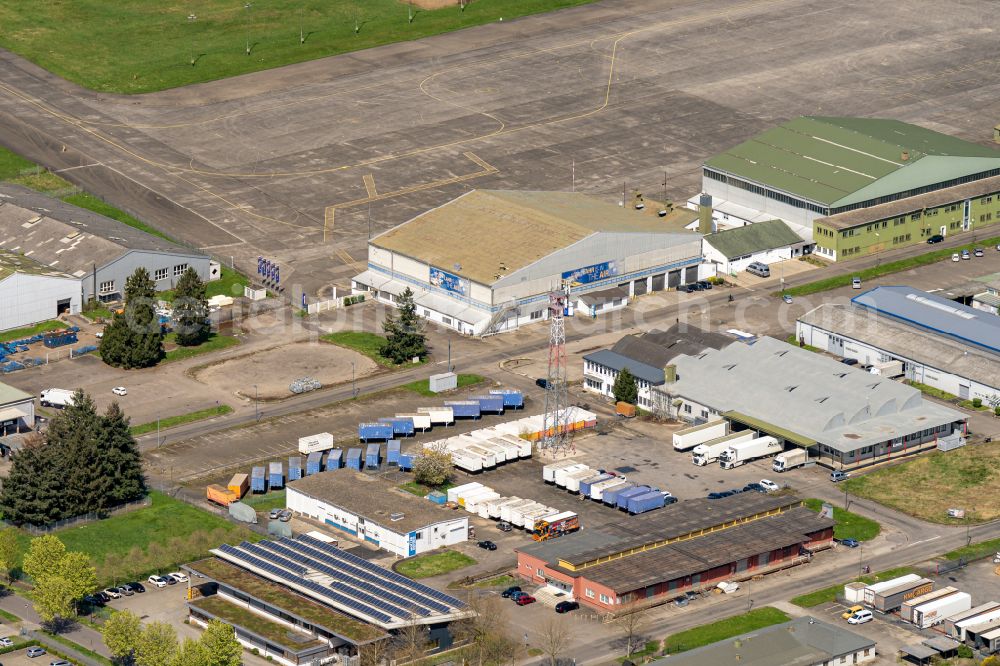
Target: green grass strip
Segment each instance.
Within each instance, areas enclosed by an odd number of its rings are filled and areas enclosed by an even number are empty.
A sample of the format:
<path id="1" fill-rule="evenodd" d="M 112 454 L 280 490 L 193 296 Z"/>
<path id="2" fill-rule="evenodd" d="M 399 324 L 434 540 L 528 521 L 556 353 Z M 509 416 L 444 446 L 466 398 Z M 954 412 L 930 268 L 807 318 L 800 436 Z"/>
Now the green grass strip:
<path id="1" fill-rule="evenodd" d="M 1000 552 L 1000 539 L 994 539 L 972 544 L 957 549 L 944 554 L 945 559 L 952 560 L 957 560 L 963 558 L 967 560 L 973 560 L 992 555 L 993 553 Z"/>
<path id="2" fill-rule="evenodd" d="M 240 344 L 240 340 L 236 337 L 216 334 L 212 333 L 206 341 L 200 345 L 189 347 L 178 347 L 165 353 L 164 362 L 170 362 L 182 360 L 203 354 L 221 350 Z M 173 333 L 165 337 L 165 341 L 171 341 Z"/>
<path id="3" fill-rule="evenodd" d="M 425 397 L 432 397 L 438 394 L 429 390 L 429 380 L 425 379 L 421 379 L 403 385 L 402 388 Z M 459 374 L 457 377 L 457 389 L 475 385 L 483 382 L 485 378 L 477 374 Z"/>
<path id="4" fill-rule="evenodd" d="M 770 607 L 763 607 L 743 614 L 726 618 L 713 623 L 694 628 L 671 635 L 664 642 L 664 652 L 668 654 L 684 652 L 742 634 L 769 626 L 789 621 L 790 617 L 781 610 Z"/>
<path id="5" fill-rule="evenodd" d="M 853 538 L 859 541 L 870 541 L 879 535 L 881 528 L 879 523 L 863 516 L 833 506 L 833 511 L 835 523 L 834 536 L 839 539 Z M 804 500 L 804 505 L 811 510 L 818 512 L 822 509 L 823 500 L 813 498 Z"/>
<path id="6" fill-rule="evenodd" d="M 812 608 L 821 604 L 835 602 L 838 596 L 842 594 L 844 587 L 844 583 L 834 585 L 791 598 L 791 603 L 804 608 Z M 912 567 L 905 566 L 888 570 L 880 573 L 862 576 L 856 580 L 869 584 L 890 579 L 909 574 L 915 571 Z"/>
<path id="7" fill-rule="evenodd" d="M 400 562 L 396 568 L 399 573 L 414 579 L 426 578 L 444 574 L 468 566 L 476 564 L 476 560 L 460 552 L 451 550 L 444 550 L 435 553 L 419 556 Z"/>
<path id="8" fill-rule="evenodd" d="M 168 417 L 160 420 L 159 423 L 155 422 L 150 422 L 131 427 L 131 431 L 134 437 L 156 431 L 158 428 L 161 430 L 193 422 L 225 415 L 233 412 L 233 408 L 228 405 L 223 404 L 218 406 L 180 415 Z"/>
<path id="9" fill-rule="evenodd" d="M 10 330 L 0 333 L 0 342 L 8 342 L 21 339 L 28 338 L 34 335 L 48 331 L 68 328 L 67 324 L 56 320 L 50 320 L 35 324 L 31 326 L 17 329 Z"/>

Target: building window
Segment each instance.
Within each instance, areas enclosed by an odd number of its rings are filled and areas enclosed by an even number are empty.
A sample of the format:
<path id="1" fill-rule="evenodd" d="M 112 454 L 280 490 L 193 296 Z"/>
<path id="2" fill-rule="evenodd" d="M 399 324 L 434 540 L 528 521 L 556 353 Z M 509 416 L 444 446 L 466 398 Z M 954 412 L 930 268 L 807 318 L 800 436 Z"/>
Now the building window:
<path id="1" fill-rule="evenodd" d="M 543 569 L 539 568 L 537 568 L 536 571 L 538 577 L 544 577 L 544 573 Z"/>
<path id="2" fill-rule="evenodd" d="M 608 604 L 610 604 L 610 598 L 606 595 L 602 593 L 601 595 L 600 593 L 600 599 L 601 603 Z"/>
<path id="3" fill-rule="evenodd" d="M 600 391 L 603 389 L 603 382 L 594 379 L 586 378 L 585 381 L 587 387 L 593 389 Z"/>
<path id="4" fill-rule="evenodd" d="M 179 264 L 174 266 L 173 273 L 174 277 L 178 277 L 182 275 L 187 270 L 188 266 L 187 264 Z"/>
<path id="5" fill-rule="evenodd" d="M 703 409 L 702 411 L 701 409 L 701 418 L 703 418 L 707 419 L 709 415 L 708 410 Z"/>
<path id="6" fill-rule="evenodd" d="M 167 279 L 169 275 L 169 268 L 157 268 L 154 273 L 154 281 L 159 281 Z"/>
<path id="7" fill-rule="evenodd" d="M 530 320 L 534 320 L 541 319 L 543 314 L 543 310 L 538 310 L 530 313 Z"/>
<path id="8" fill-rule="evenodd" d="M 692 413 L 692 406 L 689 404 L 685 404 L 684 407 L 684 411 L 689 414 Z"/>
<path id="9" fill-rule="evenodd" d="M 115 283 L 114 279 L 109 281 L 105 281 L 100 283 L 100 288 L 99 293 L 103 294 L 107 294 L 115 292 Z"/>
<path id="10" fill-rule="evenodd" d="M 586 596 L 591 599 L 595 597 L 595 594 L 593 590 L 589 588 L 586 588 L 585 593 Z"/>
<path id="11" fill-rule="evenodd" d="M 442 316 L 442 320 L 445 325 L 451 326 L 452 324 L 452 319 L 449 317 Z"/>
<path id="12" fill-rule="evenodd" d="M 430 312 L 429 310 L 425 308 L 426 309 L 422 309 L 422 316 L 425 318 L 429 318 L 430 316 Z"/>

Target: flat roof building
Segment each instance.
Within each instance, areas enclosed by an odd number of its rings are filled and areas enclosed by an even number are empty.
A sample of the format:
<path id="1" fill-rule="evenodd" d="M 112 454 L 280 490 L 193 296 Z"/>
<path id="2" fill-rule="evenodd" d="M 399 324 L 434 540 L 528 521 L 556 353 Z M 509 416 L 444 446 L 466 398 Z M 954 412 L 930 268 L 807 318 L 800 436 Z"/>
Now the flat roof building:
<path id="1" fill-rule="evenodd" d="M 924 399 L 919 390 L 772 338 L 761 337 L 752 345 L 734 343 L 720 350 L 708 350 L 697 356 L 680 356 L 673 360 L 677 380 L 656 390 L 665 392 L 664 403 L 675 407 L 679 417 L 686 420 L 723 418 L 800 447 L 810 449 L 819 462 L 837 468 L 854 467 L 936 446 L 937 439 L 964 428 L 965 418 L 961 413 Z"/>
<path id="2" fill-rule="evenodd" d="M 0 330 L 16 329 L 56 318 L 64 314 L 79 314 L 82 306 L 82 297 L 79 279 L 33 260 L 21 253 L 0 249 Z"/>
<path id="3" fill-rule="evenodd" d="M 805 241 L 782 220 L 768 220 L 720 231 L 704 236 L 703 241 L 703 251 L 706 261 L 716 264 L 716 273 L 734 275 L 746 269 L 749 264 L 756 262 L 770 264 L 811 253 L 812 244 Z"/>
<path id="4" fill-rule="evenodd" d="M 466 334 L 478 335 L 506 331 L 547 317 L 548 293 L 568 286 L 575 296 L 622 286 L 630 297 L 693 282 L 700 278 L 701 251 L 699 234 L 671 231 L 674 227 L 653 214 L 612 205 L 579 193 L 474 190 L 371 239 L 367 270 L 352 279 L 353 289 L 392 305 L 407 287 L 413 292 L 418 314 Z M 692 211 L 678 210 L 672 214 L 693 216 Z"/>
<path id="5" fill-rule="evenodd" d="M 302 515 L 384 549 L 401 557 L 408 557 L 449 545 L 467 541 L 470 523 L 466 514 L 459 515 L 435 504 L 399 490 L 387 488 L 375 478 L 345 469 L 314 474 L 288 484 L 286 496 L 287 508 Z"/>
<path id="6" fill-rule="evenodd" d="M 0 434 L 5 435 L 33 429 L 35 425 L 34 396 L 9 385 L 0 383 Z"/>

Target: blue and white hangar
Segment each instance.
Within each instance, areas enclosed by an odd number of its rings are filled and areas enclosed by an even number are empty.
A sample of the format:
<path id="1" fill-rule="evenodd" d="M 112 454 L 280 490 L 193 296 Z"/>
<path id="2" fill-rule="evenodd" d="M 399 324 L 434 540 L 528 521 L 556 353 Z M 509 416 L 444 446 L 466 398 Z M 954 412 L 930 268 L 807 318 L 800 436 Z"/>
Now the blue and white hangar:
<path id="1" fill-rule="evenodd" d="M 702 263 L 700 234 L 683 229 L 698 214 L 683 208 L 660 218 L 656 213 L 609 204 L 581 193 L 558 192 L 474 190 L 377 236 L 369 241 L 367 270 L 352 279 L 352 290 L 393 306 L 407 287 L 413 292 L 419 315 L 468 335 L 485 335 L 507 331 L 547 318 L 548 295 L 552 290 L 570 289 L 570 314 L 593 316 L 627 305 L 629 298 L 690 283 L 715 273 L 713 268 Z"/>

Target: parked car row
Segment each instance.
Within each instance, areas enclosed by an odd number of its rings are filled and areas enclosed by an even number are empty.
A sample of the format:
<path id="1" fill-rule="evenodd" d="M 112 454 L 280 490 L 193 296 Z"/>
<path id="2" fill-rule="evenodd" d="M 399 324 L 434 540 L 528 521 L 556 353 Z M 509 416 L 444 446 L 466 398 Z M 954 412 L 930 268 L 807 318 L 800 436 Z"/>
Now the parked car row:
<path id="1" fill-rule="evenodd" d="M 282 522 L 288 522 L 292 517 L 292 511 L 287 509 L 282 509 L 274 508 L 269 513 L 269 520 L 278 520 Z"/>
<path id="2" fill-rule="evenodd" d="M 678 286 L 678 291 L 685 293 L 690 293 L 700 291 L 713 289 L 713 285 L 707 280 L 699 280 L 699 281 L 685 285 Z"/>
<path id="3" fill-rule="evenodd" d="M 961 260 L 970 260 L 972 256 L 979 257 L 984 257 L 984 249 L 981 247 L 974 247 L 970 253 L 970 249 L 963 249 L 959 252 L 953 253 L 951 258 L 953 262 L 958 262 Z M 1000 244 L 995 248 L 1000 252 Z"/>
<path id="4" fill-rule="evenodd" d="M 707 497 L 709 499 L 719 499 L 746 492 L 755 492 L 764 493 L 775 492 L 781 488 L 777 484 L 767 479 L 763 479 L 759 482 L 750 483 L 741 488 L 736 488 L 728 490 L 711 492 Z"/>
<path id="5" fill-rule="evenodd" d="M 508 598 L 514 601 L 517 605 L 522 606 L 528 605 L 536 602 L 535 598 L 529 594 L 523 592 L 520 586 L 512 586 L 505 589 L 501 594 L 501 598 Z M 555 612 L 561 614 L 573 611 L 579 608 L 579 603 L 575 601 L 568 600 L 559 602 L 555 606 Z"/>

